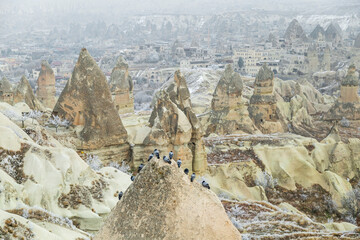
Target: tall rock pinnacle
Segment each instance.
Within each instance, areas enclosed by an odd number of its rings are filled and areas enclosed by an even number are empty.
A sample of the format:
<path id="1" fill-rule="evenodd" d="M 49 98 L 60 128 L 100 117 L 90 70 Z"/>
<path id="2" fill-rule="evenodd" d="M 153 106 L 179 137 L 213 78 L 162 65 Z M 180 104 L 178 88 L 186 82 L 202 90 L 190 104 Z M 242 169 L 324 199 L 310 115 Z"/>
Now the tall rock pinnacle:
<path id="1" fill-rule="evenodd" d="M 134 107 L 133 86 L 133 82 L 131 77 L 128 71 L 128 65 L 122 56 L 120 56 L 117 61 L 116 65 L 112 71 L 110 81 L 109 83 L 111 92 L 114 102 L 115 106 L 119 113 L 127 113 L 134 112 Z"/>
<path id="2" fill-rule="evenodd" d="M 53 113 L 72 122 L 73 125 L 79 125 L 84 126 L 80 134 L 83 141 L 82 149 L 94 149 L 107 146 L 111 146 L 125 143 L 127 139 L 127 133 L 118 114 L 112 101 L 111 94 L 105 76 L 87 50 L 83 48 L 80 53 L 78 60 L 73 71 L 72 76 L 61 94 L 55 107 Z"/>
<path id="3" fill-rule="evenodd" d="M 256 128 L 251 120 L 248 113 L 247 108 L 243 102 L 242 99 L 243 82 L 239 74 L 232 69 L 231 65 L 227 65 L 226 69 L 220 79 L 214 92 L 211 104 L 211 112 L 207 129 L 206 134 L 214 133 L 221 134 L 248 133 L 252 133 L 256 131 Z"/>
<path id="4" fill-rule="evenodd" d="M 293 19 L 286 30 L 284 37 L 286 41 L 286 42 L 290 43 L 296 41 L 304 42 L 308 41 L 308 39 L 304 31 L 299 22 L 295 19 Z"/>
<path id="5" fill-rule="evenodd" d="M 177 105 L 180 110 L 185 114 L 189 121 L 192 127 L 192 133 L 191 144 L 191 148 L 193 155 L 193 171 L 200 172 L 205 171 L 207 164 L 207 159 L 204 145 L 202 137 L 204 135 L 201 123 L 200 122 L 192 108 L 190 97 L 190 93 L 185 79 L 179 70 L 177 70 L 174 75 L 174 82 L 172 82 L 166 90 L 169 95 L 170 100 Z"/>
<path id="6" fill-rule="evenodd" d="M 56 90 L 55 87 L 55 76 L 53 71 L 51 67 L 48 63 L 47 61 L 42 61 L 41 65 L 41 69 L 37 82 L 38 87 L 37 91 L 37 95 L 38 99 L 42 102 L 45 107 L 49 108 L 53 108 L 56 102 L 55 95 Z"/>
<path id="7" fill-rule="evenodd" d="M 360 120 L 360 99 L 358 94 L 359 82 L 359 75 L 356 69 L 355 65 L 350 65 L 347 74 L 343 80 L 342 78 L 340 89 L 340 96 L 330 109 L 328 113 L 327 112 L 324 119 L 331 120 L 340 120 L 343 118 L 350 120 Z"/>
<path id="8" fill-rule="evenodd" d="M 0 81 L 0 101 L 6 102 L 7 103 L 11 105 L 13 104 L 13 91 L 12 86 L 8 79 L 5 77 L 3 77 Z"/>
<path id="9" fill-rule="evenodd" d="M 149 127 L 148 132 L 143 131 L 144 136 L 141 143 L 133 148 L 133 160 L 136 165 L 140 163 L 149 152 L 156 148 L 163 152 L 167 153 L 170 151 L 174 151 L 174 159 L 183 159 L 183 167 L 197 173 L 202 173 L 206 170 L 207 162 L 207 157 L 203 141 L 203 134 L 201 125 L 191 106 L 190 95 L 185 79 L 181 74 L 179 70 L 174 73 L 174 81 L 165 89 L 158 91 L 155 97 L 155 104 L 149 120 Z"/>
<path id="10" fill-rule="evenodd" d="M 249 113 L 255 124 L 263 133 L 282 132 L 284 131 L 280 123 L 277 109 L 276 100 L 274 93 L 274 74 L 272 70 L 264 64 L 259 70 L 255 80 L 254 87 L 254 92 L 251 98 L 250 97 Z"/>

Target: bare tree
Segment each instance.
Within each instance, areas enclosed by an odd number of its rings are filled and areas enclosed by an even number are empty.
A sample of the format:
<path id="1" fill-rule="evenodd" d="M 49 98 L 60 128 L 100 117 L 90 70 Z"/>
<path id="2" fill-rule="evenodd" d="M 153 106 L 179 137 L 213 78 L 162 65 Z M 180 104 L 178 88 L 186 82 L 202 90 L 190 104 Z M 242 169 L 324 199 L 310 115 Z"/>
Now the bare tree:
<path id="1" fill-rule="evenodd" d="M 51 124 L 55 126 L 56 130 L 57 133 L 57 131 L 59 126 L 67 127 L 71 124 L 70 123 L 68 120 L 64 119 L 62 119 L 58 116 L 52 115 L 48 122 Z"/>
<path id="2" fill-rule="evenodd" d="M 28 118 L 31 118 L 32 120 L 32 124 L 35 119 L 37 120 L 40 119 L 43 115 L 44 114 L 40 111 L 34 110 L 31 111 L 27 113 Z"/>

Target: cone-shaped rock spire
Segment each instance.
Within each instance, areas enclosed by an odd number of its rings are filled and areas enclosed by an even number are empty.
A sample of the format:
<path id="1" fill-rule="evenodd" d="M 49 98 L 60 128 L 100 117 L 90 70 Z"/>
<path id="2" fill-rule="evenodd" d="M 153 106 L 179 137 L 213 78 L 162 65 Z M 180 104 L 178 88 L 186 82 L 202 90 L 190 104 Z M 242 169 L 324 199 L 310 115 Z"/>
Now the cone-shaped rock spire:
<path id="1" fill-rule="evenodd" d="M 84 127 L 80 134 L 84 142 L 82 147 L 85 149 L 99 148 L 100 147 L 121 144 L 125 143 L 127 139 L 127 133 L 117 112 L 112 101 L 111 94 L 105 76 L 87 50 L 83 48 L 80 53 L 78 60 L 73 71 L 72 76 L 61 94 L 57 103 L 54 109 L 54 113 L 72 122 L 73 125 L 83 125 Z"/>

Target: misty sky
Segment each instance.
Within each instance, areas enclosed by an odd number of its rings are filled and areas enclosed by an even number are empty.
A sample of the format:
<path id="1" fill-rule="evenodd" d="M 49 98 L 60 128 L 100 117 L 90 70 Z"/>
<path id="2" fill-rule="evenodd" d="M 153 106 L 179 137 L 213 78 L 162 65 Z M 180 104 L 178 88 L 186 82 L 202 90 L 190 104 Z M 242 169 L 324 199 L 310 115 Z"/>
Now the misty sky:
<path id="1" fill-rule="evenodd" d="M 44 11 L 79 12 L 83 12 L 109 14 L 172 14 L 180 13 L 181 14 L 212 14 L 227 11 L 240 11 L 244 9 L 256 8 L 268 10 L 274 10 L 299 9 L 299 11 L 306 9 L 319 8 L 327 8 L 335 5 L 360 4 L 360 0 L 344 0 L 340 1 L 336 0 L 258 0 L 254 1 L 244 0 L 223 0 L 219 1 L 209 0 L 60 0 L 0 0 L 0 12 L 5 10 L 9 11 L 18 10 L 31 12 Z"/>
<path id="2" fill-rule="evenodd" d="M 98 21 L 103 21 L 108 24 L 119 23 L 123 19 L 130 16 L 146 15 L 167 14 L 205 15 L 220 14 L 230 12 L 243 12 L 250 15 L 252 11 L 265 11 L 274 14 L 281 14 L 290 18 L 294 18 L 300 15 L 350 15 L 355 14 L 360 16 L 360 0 L 250 0 L 157 0 L 0 0 L 0 33 L 19 32 L 29 29 L 41 28 L 45 26 L 52 28 L 59 25 L 68 25 L 72 23 L 79 23 L 83 25 L 89 22 Z"/>

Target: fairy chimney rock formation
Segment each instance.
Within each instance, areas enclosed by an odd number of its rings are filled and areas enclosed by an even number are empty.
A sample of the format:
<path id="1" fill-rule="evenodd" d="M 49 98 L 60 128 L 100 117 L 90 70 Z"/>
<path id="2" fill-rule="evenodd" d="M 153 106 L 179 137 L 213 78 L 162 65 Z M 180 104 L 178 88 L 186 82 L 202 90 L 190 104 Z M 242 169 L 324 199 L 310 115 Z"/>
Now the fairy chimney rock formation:
<path id="1" fill-rule="evenodd" d="M 217 111 L 227 109 L 231 109 L 236 108 L 241 101 L 243 86 L 243 82 L 239 74 L 234 72 L 231 65 L 227 65 L 223 75 L 220 79 L 215 90 L 211 104 L 212 111 Z"/>
<path id="2" fill-rule="evenodd" d="M 330 109 L 328 113 L 324 116 L 326 120 L 340 120 L 344 118 L 351 120 L 360 120 L 360 100 L 358 95 L 359 79 L 359 75 L 356 70 L 355 65 L 351 65 L 348 70 L 347 74 L 341 83 L 340 91 L 340 95 L 338 99 Z"/>
<path id="3" fill-rule="evenodd" d="M 343 103 L 350 103 L 359 102 L 358 90 L 359 84 L 359 75 L 356 71 L 355 65 L 351 65 L 348 70 L 346 77 L 342 80 L 341 84 L 339 101 Z"/>
<path id="4" fill-rule="evenodd" d="M 128 65 L 122 56 L 120 56 L 117 61 L 116 65 L 113 69 L 111 75 L 110 81 L 109 83 L 112 96 L 115 106 L 119 114 L 128 113 L 134 112 L 134 107 L 133 86 L 133 82 L 128 70 Z"/>
<path id="5" fill-rule="evenodd" d="M 41 111 L 45 110 L 44 107 L 41 102 L 37 99 L 33 91 L 27 78 L 23 75 L 19 83 L 14 91 L 15 95 L 14 96 L 14 103 L 23 102 L 24 102 L 28 105 L 30 109 L 35 110 Z"/>
<path id="6" fill-rule="evenodd" d="M 207 166 L 207 158 L 203 141 L 203 134 L 202 127 L 191 106 L 190 95 L 185 79 L 178 70 L 174 76 L 174 82 L 171 83 L 166 90 L 160 90 L 155 97 L 155 104 L 149 120 L 149 125 L 150 129 L 139 145 L 134 146 L 133 151 L 133 165 L 138 165 L 156 148 L 160 150 L 161 154 L 167 155 L 169 151 L 174 151 L 174 159 L 182 159 L 184 168 L 187 168 L 191 171 L 198 173 L 204 172 Z"/>
<path id="7" fill-rule="evenodd" d="M 37 89 L 37 96 L 44 106 L 48 108 L 53 108 L 56 102 L 55 95 L 56 90 L 55 87 L 55 76 L 53 71 L 51 67 L 48 63 L 47 61 L 43 61 L 42 60 L 40 73 L 38 78 L 37 81 L 38 88 Z"/>
<path id="8" fill-rule="evenodd" d="M 146 149 L 144 153 L 150 152 L 155 148 L 159 149 L 162 154 L 166 155 L 169 151 L 173 150 L 175 159 L 181 158 L 183 162 L 183 167 L 192 170 L 193 166 L 193 154 L 188 145 L 190 143 L 192 136 L 192 125 L 182 110 L 180 110 L 176 104 L 171 101 L 167 92 L 163 90 L 161 90 L 157 93 L 155 105 L 149 120 L 149 125 L 151 129 L 149 133 L 143 141 L 144 146 L 150 146 L 146 148 L 140 147 L 141 150 Z"/>
<path id="9" fill-rule="evenodd" d="M 207 129 L 206 134 L 214 133 L 222 135 L 247 132 L 247 133 L 251 133 L 255 131 L 255 127 L 252 122 L 248 117 L 247 108 L 242 100 L 243 82 L 239 74 L 232 69 L 231 65 L 227 65 L 225 70 L 218 83 L 213 95 L 213 98 L 211 104 L 211 112 Z"/>
<path id="10" fill-rule="evenodd" d="M 262 132 L 266 133 L 277 132 L 282 132 L 280 125 L 282 124 L 278 123 L 279 118 L 277 112 L 276 99 L 274 93 L 274 75 L 273 71 L 264 64 L 260 69 L 256 77 L 254 85 L 254 93 L 250 99 L 249 112 L 250 116 L 253 120 L 256 126 L 260 128 Z"/>
<path id="11" fill-rule="evenodd" d="M 342 40 L 342 30 L 338 24 L 336 23 L 331 23 L 327 28 L 325 32 L 325 37 L 327 41 L 332 42 L 334 46 L 341 44 Z"/>
<path id="12" fill-rule="evenodd" d="M 74 125 L 78 125 L 83 126 L 80 136 L 83 142 L 79 148 L 84 149 L 97 149 L 103 147 L 124 144 L 127 140 L 127 132 L 125 129 L 112 101 L 111 94 L 105 76 L 87 50 L 83 48 L 80 53 L 78 60 L 75 66 L 71 77 L 67 83 L 59 98 L 52 113 L 62 118 L 69 120 Z"/>
<path id="13" fill-rule="evenodd" d="M 14 100 L 14 96 L 13 89 L 11 84 L 6 77 L 3 77 L 0 81 L 0 101 L 5 102 L 11 105 L 12 105 Z"/>
<path id="14" fill-rule="evenodd" d="M 197 181 L 191 182 L 188 175 L 184 174 L 183 170 L 178 168 L 174 160 L 170 165 L 161 160 L 154 159 L 147 163 L 133 183 L 126 191 L 93 240 L 108 239 L 126 240 L 149 239 L 179 240 L 182 239 L 205 239 L 209 240 L 222 239 L 241 240 L 241 236 L 239 232 L 233 225 L 225 212 L 224 208 L 215 194 L 210 190 L 201 186 Z"/>
<path id="15" fill-rule="evenodd" d="M 317 50 L 315 46 L 316 45 L 311 44 L 308 49 L 307 52 L 307 57 L 306 61 L 308 65 L 308 72 L 313 73 L 313 72 L 317 72 L 319 69 L 319 59 Z"/>
<path id="16" fill-rule="evenodd" d="M 318 24 L 309 36 L 313 39 L 317 41 L 324 41 L 325 39 L 325 30 Z"/>
<path id="17" fill-rule="evenodd" d="M 174 74 L 174 81 L 170 84 L 166 90 L 169 95 L 170 100 L 175 103 L 180 110 L 185 114 L 190 123 L 192 127 L 192 136 L 191 141 L 189 145 L 193 155 L 193 164 L 192 168 L 194 172 L 202 172 L 206 169 L 207 163 L 207 156 L 206 156 L 204 143 L 202 138 L 204 134 L 201 123 L 200 122 L 192 108 L 190 97 L 190 93 L 184 76 L 181 73 L 178 69 Z"/>
<path id="18" fill-rule="evenodd" d="M 304 31 L 299 22 L 295 19 L 293 19 L 286 30 L 284 37 L 286 41 L 286 42 L 291 43 L 296 41 L 303 42 L 308 41 L 307 37 Z"/>

